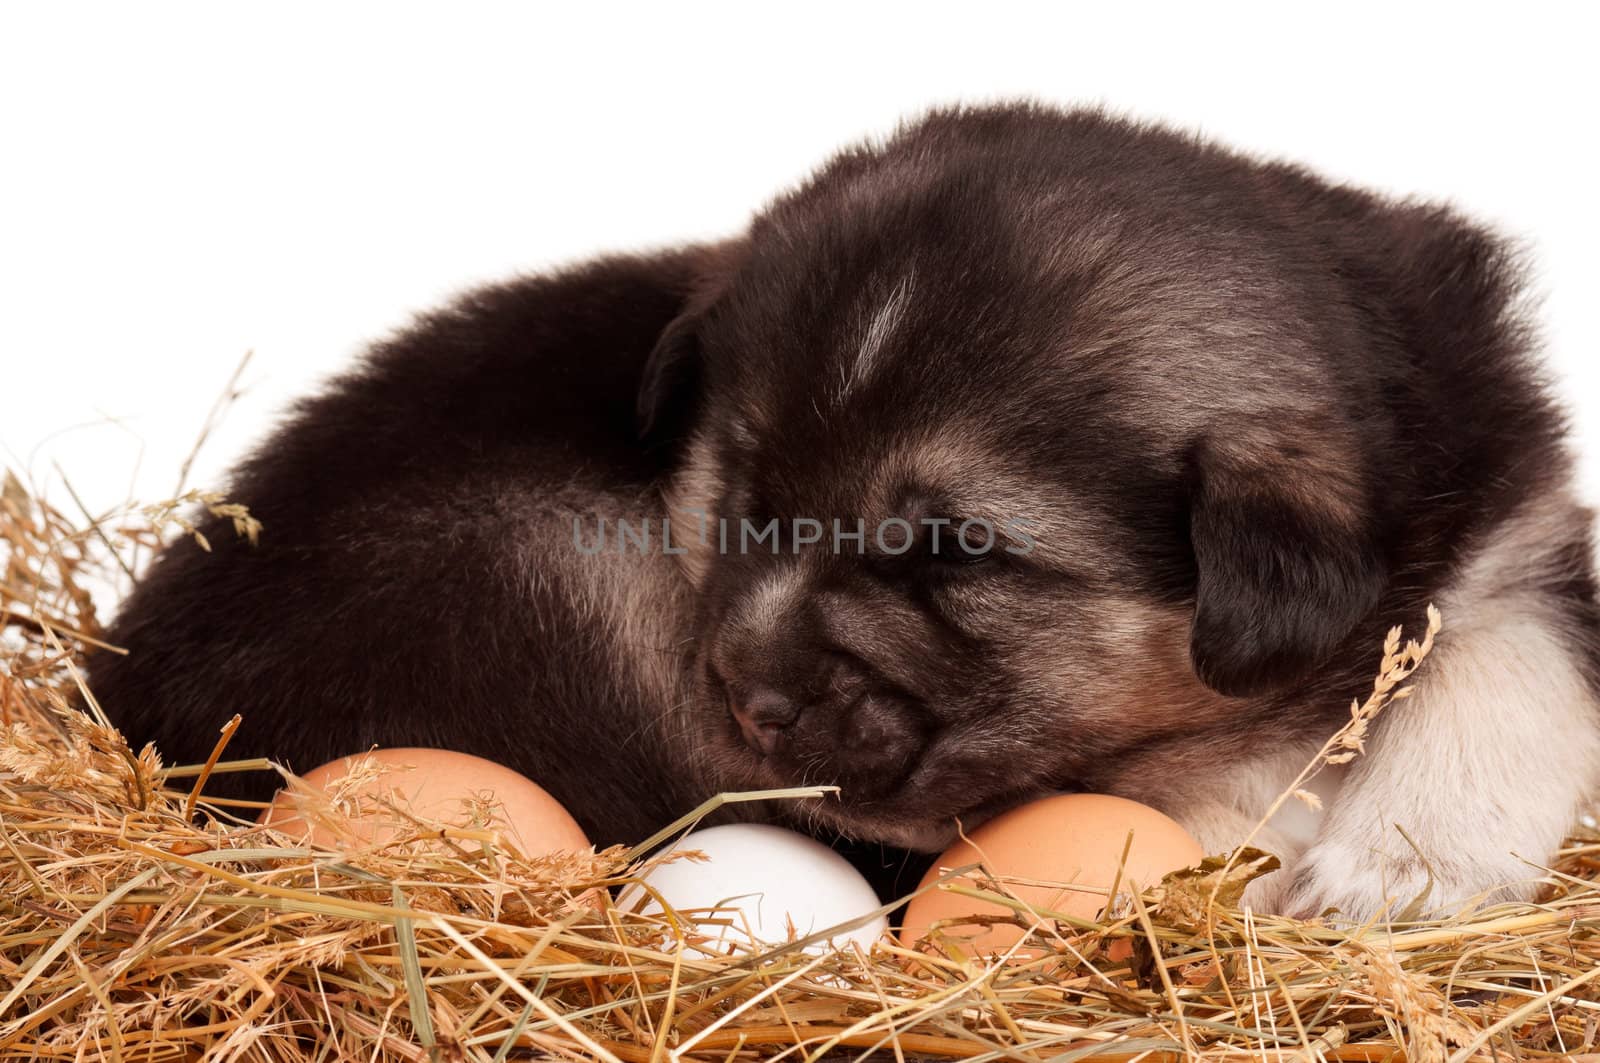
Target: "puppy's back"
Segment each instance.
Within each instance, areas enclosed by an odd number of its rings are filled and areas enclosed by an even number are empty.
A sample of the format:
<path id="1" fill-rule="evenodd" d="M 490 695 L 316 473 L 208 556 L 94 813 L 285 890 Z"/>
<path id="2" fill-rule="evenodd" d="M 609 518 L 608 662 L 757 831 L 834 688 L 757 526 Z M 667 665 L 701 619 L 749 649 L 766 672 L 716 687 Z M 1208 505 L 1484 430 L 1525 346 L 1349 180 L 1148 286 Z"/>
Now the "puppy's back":
<path id="1" fill-rule="evenodd" d="M 658 556 L 585 556 L 573 546 L 573 519 L 647 515 L 661 469 L 635 441 L 634 410 L 639 366 L 684 297 L 693 254 L 605 260 L 558 275 L 483 288 L 376 348 L 354 369 L 299 406 L 238 470 L 227 492 L 263 522 L 259 546 L 238 539 L 223 518 L 202 525 L 211 553 L 185 538 L 166 549 L 122 609 L 108 637 L 128 655 L 100 654 L 91 661 L 91 687 L 134 744 L 156 741 L 167 764 L 202 761 L 235 711 L 245 717 L 228 757 L 268 755 L 297 771 L 376 744 L 444 746 L 496 759 L 530 775 L 570 806 L 597 843 L 637 838 L 702 797 L 662 752 L 661 715 L 678 679 L 676 573 Z M 269 797 L 275 774 L 219 777 L 206 788 L 213 796 Z"/>

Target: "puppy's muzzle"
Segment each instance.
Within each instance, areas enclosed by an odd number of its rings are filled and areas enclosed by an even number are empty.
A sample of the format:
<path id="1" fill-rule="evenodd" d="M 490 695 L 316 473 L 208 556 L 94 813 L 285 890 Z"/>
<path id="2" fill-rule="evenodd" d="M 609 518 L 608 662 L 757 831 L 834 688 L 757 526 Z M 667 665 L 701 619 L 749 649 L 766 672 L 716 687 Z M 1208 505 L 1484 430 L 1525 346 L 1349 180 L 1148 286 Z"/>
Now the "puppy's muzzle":
<path id="1" fill-rule="evenodd" d="M 777 751 L 784 738 L 785 733 L 801 714 L 801 707 L 792 699 L 772 688 L 760 686 L 741 696 L 730 692 L 729 709 L 746 744 L 753 750 L 763 756 L 769 756 Z"/>
<path id="2" fill-rule="evenodd" d="M 724 680 L 713 670 L 711 676 L 721 687 L 729 734 L 765 764 L 775 783 L 790 784 L 822 780 L 841 786 L 845 801 L 875 800 L 894 790 L 914 765 L 931 737 L 931 722 L 915 699 L 871 680 L 854 661 L 829 654 L 811 662 L 812 683 L 777 682 L 769 669 Z"/>

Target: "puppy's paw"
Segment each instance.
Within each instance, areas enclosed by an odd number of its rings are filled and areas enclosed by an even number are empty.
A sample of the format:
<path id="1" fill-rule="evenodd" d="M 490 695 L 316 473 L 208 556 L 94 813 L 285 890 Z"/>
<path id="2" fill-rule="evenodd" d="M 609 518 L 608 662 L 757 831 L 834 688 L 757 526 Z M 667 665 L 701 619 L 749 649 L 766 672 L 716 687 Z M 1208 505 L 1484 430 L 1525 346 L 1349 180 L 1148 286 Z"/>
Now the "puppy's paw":
<path id="1" fill-rule="evenodd" d="M 1305 920 L 1332 912 L 1330 918 L 1339 923 L 1362 923 L 1379 917 L 1393 919 L 1405 912 L 1422 915 L 1508 901 L 1532 899 L 1538 888 L 1535 869 L 1508 853 L 1502 859 L 1479 854 L 1447 854 L 1426 864 L 1413 852 L 1401 857 L 1361 846 L 1351 846 L 1325 841 L 1312 846 L 1293 870 L 1282 891 L 1269 902 L 1274 911 Z"/>

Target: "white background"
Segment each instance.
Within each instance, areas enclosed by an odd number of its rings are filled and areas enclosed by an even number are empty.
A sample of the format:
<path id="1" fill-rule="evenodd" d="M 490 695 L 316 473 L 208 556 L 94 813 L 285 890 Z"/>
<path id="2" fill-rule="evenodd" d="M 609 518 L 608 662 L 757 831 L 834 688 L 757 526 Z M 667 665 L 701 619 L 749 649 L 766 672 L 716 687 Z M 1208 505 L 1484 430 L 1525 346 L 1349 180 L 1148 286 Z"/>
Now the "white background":
<path id="1" fill-rule="evenodd" d="M 203 453 L 193 480 L 210 485 L 291 397 L 344 364 L 361 344 L 468 284 L 585 255 L 725 233 L 838 146 L 936 103 L 1027 94 L 1059 102 L 1095 102 L 1197 128 L 1252 150 L 1307 162 L 1332 175 L 1395 191 L 1451 200 L 1532 246 L 1550 359 L 1578 416 L 1587 494 L 1600 498 L 1600 312 L 1595 301 L 1600 224 L 1594 207 L 1595 33 L 1581 6 L 1502 6 L 1495 18 L 1458 6 L 1291 5 L 1082 8 L 985 4 L 585 7 L 581 17 L 545 5 L 159 4 L 6 6 L 0 20 L 0 458 L 48 483 L 58 463 L 96 510 L 125 497 L 165 498 L 213 400 L 248 349 L 247 393 Z"/>

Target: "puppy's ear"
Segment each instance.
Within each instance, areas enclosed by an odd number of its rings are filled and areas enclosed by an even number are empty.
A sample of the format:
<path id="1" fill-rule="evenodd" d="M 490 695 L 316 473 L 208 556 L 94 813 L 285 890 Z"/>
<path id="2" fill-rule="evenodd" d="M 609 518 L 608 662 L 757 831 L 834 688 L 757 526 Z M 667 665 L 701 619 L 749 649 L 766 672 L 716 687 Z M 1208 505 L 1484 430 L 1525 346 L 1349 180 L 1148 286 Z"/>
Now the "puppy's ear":
<path id="1" fill-rule="evenodd" d="M 648 445 L 668 446 L 686 436 L 700 406 L 702 386 L 704 382 L 704 360 L 699 338 L 700 326 L 730 286 L 748 248 L 742 238 L 702 246 L 693 250 L 693 275 L 684 296 L 681 312 L 664 328 L 643 367 L 636 397 L 636 427 L 640 439 Z"/>
<path id="2" fill-rule="evenodd" d="M 698 406 L 702 371 L 701 353 L 696 332 L 699 314 L 685 313 L 676 318 L 664 329 L 644 365 L 636 401 L 636 425 L 640 439 L 648 444 L 668 444 L 682 437 L 688 427 Z"/>
<path id="3" fill-rule="evenodd" d="M 1230 429 L 1200 439 L 1188 454 L 1190 537 L 1198 574 L 1190 653 L 1198 675 L 1210 687 L 1228 696 L 1254 695 L 1291 683 L 1327 660 L 1377 604 L 1387 581 L 1381 526 L 1352 441 L 1342 446 L 1334 436 L 1291 418 L 1276 418 L 1272 430 Z"/>

